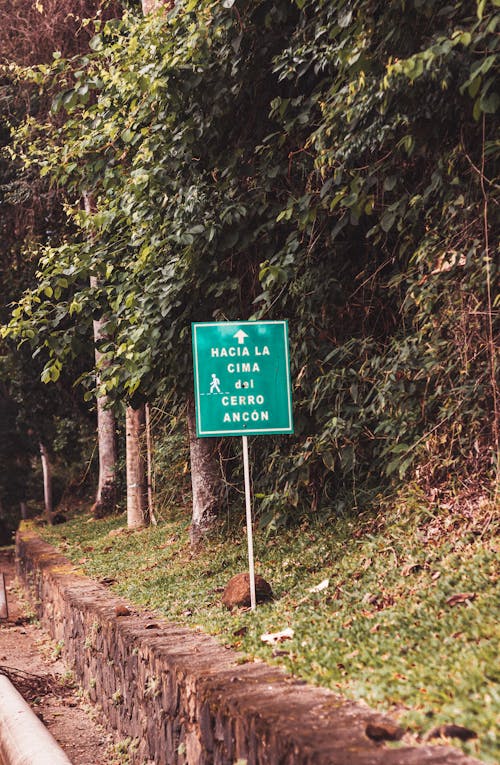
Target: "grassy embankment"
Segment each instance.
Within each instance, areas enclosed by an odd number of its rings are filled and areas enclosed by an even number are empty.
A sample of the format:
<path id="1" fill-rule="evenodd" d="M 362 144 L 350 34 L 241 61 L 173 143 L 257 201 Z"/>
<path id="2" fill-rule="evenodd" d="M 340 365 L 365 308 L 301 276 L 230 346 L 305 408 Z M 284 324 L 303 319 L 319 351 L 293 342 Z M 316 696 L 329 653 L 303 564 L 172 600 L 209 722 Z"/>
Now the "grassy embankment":
<path id="1" fill-rule="evenodd" d="M 247 656 L 264 659 L 308 680 L 395 714 L 419 741 L 439 725 L 452 723 L 470 728 L 479 738 L 465 743 L 453 738 L 452 743 L 488 763 L 496 762 L 496 728 L 500 706 L 498 654 L 498 562 L 495 532 L 499 529 L 493 508 L 480 498 L 430 502 L 416 492 L 393 508 L 385 508 L 376 516 L 366 514 L 323 524 L 310 522 L 274 537 L 255 536 L 257 570 L 272 584 L 276 601 L 258 608 L 255 614 L 248 611 L 229 612 L 220 604 L 221 590 L 233 574 L 246 570 L 246 543 L 243 530 L 228 530 L 214 538 L 195 556 L 188 546 L 186 516 L 136 533 L 115 533 L 124 522 L 123 517 L 93 522 L 79 515 L 62 526 L 41 529 L 42 534 L 92 577 L 115 577 L 114 591 L 175 621 L 201 628 Z M 294 630 L 294 638 L 273 647 L 260 641 L 261 633 L 278 631 L 288 626 Z M 324 587 L 318 593 L 310 590 L 322 582 Z"/>

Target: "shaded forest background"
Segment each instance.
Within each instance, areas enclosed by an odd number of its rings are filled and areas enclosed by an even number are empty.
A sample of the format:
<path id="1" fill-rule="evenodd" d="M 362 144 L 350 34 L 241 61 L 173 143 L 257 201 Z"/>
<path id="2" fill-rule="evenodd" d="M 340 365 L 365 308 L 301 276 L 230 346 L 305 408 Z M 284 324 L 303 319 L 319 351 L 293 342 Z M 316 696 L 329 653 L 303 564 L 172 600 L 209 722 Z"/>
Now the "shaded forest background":
<path id="1" fill-rule="evenodd" d="M 262 525 L 273 530 L 309 514 L 328 516 L 365 509 L 411 480 L 427 492 L 495 492 L 498 485 L 499 397 L 496 357 L 498 322 L 498 76 L 499 0 L 473 2 L 305 0 L 186 0 L 143 17 L 140 7 L 116 4 L 2 0 L 0 12 L 0 251 L 2 332 L 0 370 L 0 498 L 5 523 L 13 528 L 25 502 L 34 512 L 41 501 L 39 443 L 47 444 L 59 470 L 58 500 L 70 484 L 84 493 L 95 479 L 95 395 L 107 395 L 119 418 L 124 407 L 148 402 L 159 415 L 155 434 L 158 484 L 176 482 L 180 490 L 169 501 L 182 501 L 187 459 L 186 407 L 192 388 L 190 321 L 272 318 L 289 320 L 296 435 L 252 440 L 252 459 L 256 509 Z M 224 508 L 239 503 L 239 444 L 228 439 L 217 447 L 226 487 Z M 95 367 L 92 325 L 104 316 L 105 330 L 98 343 L 102 361 Z"/>

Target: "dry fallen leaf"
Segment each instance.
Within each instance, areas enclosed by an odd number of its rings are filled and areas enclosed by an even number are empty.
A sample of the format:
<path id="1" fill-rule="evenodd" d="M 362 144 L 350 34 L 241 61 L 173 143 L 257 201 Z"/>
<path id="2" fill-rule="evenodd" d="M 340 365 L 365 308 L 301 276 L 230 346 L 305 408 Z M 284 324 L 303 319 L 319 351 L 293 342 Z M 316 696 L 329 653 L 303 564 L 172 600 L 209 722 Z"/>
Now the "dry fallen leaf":
<path id="1" fill-rule="evenodd" d="M 114 578 L 110 577 L 105 577 L 99 580 L 100 584 L 107 586 L 110 586 L 118 581 Z"/>
<path id="2" fill-rule="evenodd" d="M 431 274 L 437 274 L 450 271 L 456 265 L 460 266 L 464 266 L 466 263 L 466 256 L 455 251 L 451 251 L 443 255 L 438 258 L 435 268 L 431 272 Z M 450 255 L 449 260 L 445 259 L 445 255 Z"/>
<path id="3" fill-rule="evenodd" d="M 274 644 L 282 642 L 286 640 L 292 639 L 294 635 L 294 630 L 290 628 L 286 628 L 281 631 L 274 633 L 265 633 L 261 635 L 261 640 L 268 644 Z"/>
<path id="4" fill-rule="evenodd" d="M 247 633 L 248 629 L 248 627 L 244 626 L 233 632 L 234 637 L 235 636 L 243 636 Z"/>
<path id="5" fill-rule="evenodd" d="M 422 570 L 423 566 L 421 563 L 415 562 L 408 562 L 403 568 L 401 572 L 404 577 L 411 575 L 412 573 L 416 573 Z"/>
<path id="6" fill-rule="evenodd" d="M 328 588 L 329 584 L 329 579 L 324 579 L 317 585 L 310 588 L 309 587 L 309 592 L 313 593 L 320 592 L 325 589 Z"/>
<path id="7" fill-rule="evenodd" d="M 379 722 L 370 722 L 366 725 L 365 732 L 368 737 L 377 742 L 384 741 L 398 741 L 403 737 L 405 730 L 395 723 L 384 721 Z"/>
<path id="8" fill-rule="evenodd" d="M 476 593 L 458 593 L 453 595 L 446 600 L 446 604 L 452 607 L 458 604 L 474 600 L 476 597 Z"/>
<path id="9" fill-rule="evenodd" d="M 428 740 L 436 738 L 457 738 L 463 741 L 466 741 L 477 738 L 477 733 L 474 731 L 465 727 L 453 724 L 446 724 L 434 729 L 426 736 Z"/>

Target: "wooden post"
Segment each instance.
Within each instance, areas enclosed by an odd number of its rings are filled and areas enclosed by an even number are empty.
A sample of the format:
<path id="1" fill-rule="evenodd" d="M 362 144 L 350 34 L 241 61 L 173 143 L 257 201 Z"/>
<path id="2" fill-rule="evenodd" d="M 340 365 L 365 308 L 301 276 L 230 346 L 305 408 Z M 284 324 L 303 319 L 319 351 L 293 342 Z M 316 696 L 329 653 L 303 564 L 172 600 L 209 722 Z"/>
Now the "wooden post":
<path id="1" fill-rule="evenodd" d="M 52 513 L 53 509 L 52 500 L 52 472 L 51 465 L 47 450 L 44 444 L 40 442 L 39 447 L 42 466 L 44 493 L 44 498 L 45 514 L 48 522 L 52 525 Z"/>
<path id="2" fill-rule="evenodd" d="M 5 581 L 5 577 L 3 573 L 0 573 L 0 619 L 8 619 L 9 617 L 7 597 L 6 590 Z"/>

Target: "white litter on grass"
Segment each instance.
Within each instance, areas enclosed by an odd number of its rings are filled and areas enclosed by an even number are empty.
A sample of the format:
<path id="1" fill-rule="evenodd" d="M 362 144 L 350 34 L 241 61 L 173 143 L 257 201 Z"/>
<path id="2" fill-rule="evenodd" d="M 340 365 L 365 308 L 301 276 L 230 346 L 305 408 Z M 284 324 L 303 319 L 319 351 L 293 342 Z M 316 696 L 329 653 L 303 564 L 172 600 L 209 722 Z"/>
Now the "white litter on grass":
<path id="1" fill-rule="evenodd" d="M 310 588 L 308 591 L 312 593 L 320 592 L 325 589 L 329 586 L 329 579 L 323 579 L 319 584 L 315 586 Z"/>
<path id="2" fill-rule="evenodd" d="M 294 630 L 290 628 L 286 628 L 281 631 L 274 633 L 265 633 L 261 635 L 261 640 L 266 643 L 270 644 L 274 644 L 282 642 L 286 640 L 292 639 L 294 635 Z"/>

